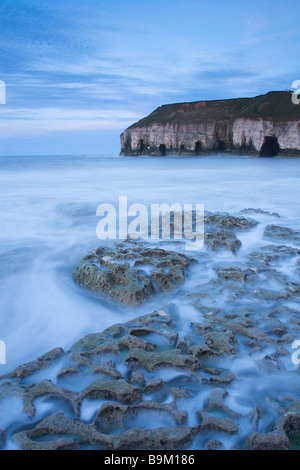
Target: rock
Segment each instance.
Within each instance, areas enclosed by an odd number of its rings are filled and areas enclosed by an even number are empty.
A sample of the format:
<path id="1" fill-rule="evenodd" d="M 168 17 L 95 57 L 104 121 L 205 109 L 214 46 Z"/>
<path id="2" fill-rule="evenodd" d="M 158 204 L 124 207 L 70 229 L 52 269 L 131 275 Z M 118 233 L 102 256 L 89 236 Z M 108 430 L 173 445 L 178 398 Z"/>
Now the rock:
<path id="1" fill-rule="evenodd" d="M 275 253 L 281 257 L 279 258 L 291 257 L 296 256 L 300 256 L 300 249 L 284 245 L 268 245 L 260 248 L 261 250 Z"/>
<path id="2" fill-rule="evenodd" d="M 56 360 L 60 358 L 64 355 L 64 350 L 60 348 L 56 348 L 41 356 L 35 360 L 25 364 L 18 367 L 12 372 L 4 376 L 0 377 L 0 379 L 11 378 L 23 379 L 30 376 L 34 373 L 42 370 L 48 367 Z"/>
<path id="3" fill-rule="evenodd" d="M 189 342 L 184 339 L 180 339 L 180 341 L 179 339 L 176 345 L 176 349 L 178 349 L 182 351 L 183 352 L 187 351 L 189 347 Z"/>
<path id="4" fill-rule="evenodd" d="M 248 256 L 249 262 L 250 260 L 250 265 L 258 270 L 260 270 L 266 267 L 269 267 L 271 263 L 275 263 L 279 258 L 279 255 L 275 253 L 251 252 Z"/>
<path id="5" fill-rule="evenodd" d="M 205 450 L 219 450 L 223 448 L 224 447 L 222 443 L 223 442 L 221 442 L 217 440 L 210 440 L 205 443 Z"/>
<path id="6" fill-rule="evenodd" d="M 233 354 L 237 351 L 237 347 L 238 343 L 231 331 L 227 331 L 225 332 L 213 332 L 205 334 L 204 337 L 205 342 L 208 347 L 217 353 L 223 355 L 229 354 L 229 355 Z"/>
<path id="7" fill-rule="evenodd" d="M 227 313 L 225 313 L 224 317 L 232 322 L 237 324 L 241 324 L 246 327 L 250 327 L 255 325 L 255 321 L 251 318 L 255 313 L 255 309 L 252 307 L 246 306 L 248 307 L 242 307 L 236 308 L 231 311 Z"/>
<path id="8" fill-rule="evenodd" d="M 219 356 L 219 353 L 214 352 L 208 345 L 204 343 L 205 344 L 200 344 L 191 346 L 188 350 L 188 354 L 192 354 L 196 356 L 198 359 L 216 356 Z"/>
<path id="9" fill-rule="evenodd" d="M 197 432 L 197 428 L 180 427 L 178 428 L 160 428 L 152 430 L 132 428 L 116 437 L 114 445 L 115 445 L 115 449 L 126 450 L 134 448 L 134 450 L 145 449 L 167 450 L 184 449 L 192 442 Z"/>
<path id="10" fill-rule="evenodd" d="M 68 418 L 62 413 L 56 413 L 55 415 L 46 418 L 37 425 L 33 429 L 20 432 L 14 435 L 14 440 L 19 443 L 22 449 L 29 450 L 44 450 L 65 449 L 63 448 L 77 449 L 81 446 L 90 446 L 94 449 L 125 450 L 134 448 L 135 450 L 144 449 L 168 450 L 183 449 L 190 445 L 198 431 L 197 427 L 160 428 L 152 430 L 137 428 L 131 428 L 126 431 L 116 435 L 108 435 L 97 431 L 93 424 L 86 424 L 82 423 L 78 420 L 72 420 Z M 74 436 L 67 439 L 60 439 L 49 442 L 45 441 L 37 441 L 36 439 L 49 436 L 53 437 L 62 435 Z"/>
<path id="11" fill-rule="evenodd" d="M 146 383 L 144 375 L 141 371 L 132 371 L 130 377 L 130 383 L 134 384 L 138 384 L 144 387 Z"/>
<path id="12" fill-rule="evenodd" d="M 290 240 L 295 242 L 299 242 L 300 240 L 300 232 L 298 231 L 293 230 L 287 227 L 274 225 L 268 225 L 265 229 L 264 233 L 264 237 L 273 240 Z"/>
<path id="13" fill-rule="evenodd" d="M 157 412 L 161 416 L 168 415 L 172 417 L 175 423 L 179 425 L 183 425 L 187 421 L 188 415 L 187 411 L 179 411 L 173 403 L 168 404 L 164 404 L 158 403 L 154 401 L 144 401 L 137 405 L 131 406 L 127 408 L 127 411 L 130 416 L 137 415 L 141 412 L 146 411 L 153 412 Z"/>
<path id="14" fill-rule="evenodd" d="M 157 271 L 153 271 L 151 277 L 154 282 L 160 291 L 165 292 L 169 292 L 173 290 L 176 286 L 172 281 L 172 276 L 169 274 L 161 270 Z"/>
<path id="15" fill-rule="evenodd" d="M 176 342 L 178 337 L 178 333 L 173 329 L 170 328 L 166 325 L 159 324 L 152 328 L 148 327 L 139 325 L 137 328 L 133 327 L 133 329 L 129 324 L 129 330 L 130 336 L 134 336 L 139 337 L 139 336 L 156 335 L 160 336 L 164 339 L 168 341 L 168 344 L 174 345 Z M 147 347 L 143 347 L 143 349 L 151 351 L 157 349 L 157 344 L 149 342 L 145 340 L 142 340 Z"/>
<path id="16" fill-rule="evenodd" d="M 297 431 L 295 432 L 300 432 L 300 421 L 299 402 L 298 404 L 298 411 L 296 412 L 288 412 L 281 416 L 275 426 L 275 431 L 282 432 L 284 432 L 288 437 L 290 433 Z"/>
<path id="17" fill-rule="evenodd" d="M 133 243 L 126 243 L 124 242 L 117 245 L 116 250 L 111 250 L 101 247 L 93 251 L 81 261 L 73 276 L 75 281 L 82 286 L 95 293 L 105 295 L 116 301 L 132 306 L 137 306 L 154 295 L 155 290 L 152 282 L 153 280 L 160 291 L 164 292 L 168 292 L 176 288 L 177 284 L 184 282 L 184 269 L 188 267 L 193 260 L 186 255 L 157 248 L 147 248 L 137 246 Z M 147 265 L 153 270 L 150 275 L 137 267 Z M 123 261 L 135 260 L 134 266 L 130 267 L 129 263 Z M 164 271 L 162 267 L 168 268 L 169 272 Z"/>
<path id="18" fill-rule="evenodd" d="M 98 445 L 105 448 L 111 448 L 109 438 L 104 434 L 96 432 L 98 431 L 91 425 L 87 425 L 77 420 L 68 419 L 63 413 L 56 413 L 55 415 L 47 417 L 43 420 L 31 430 L 23 431 L 14 435 L 14 440 L 19 443 L 22 449 L 27 450 L 50 450 L 65 449 L 79 449 L 79 443 L 82 445 L 86 444 Z M 49 442 L 45 441 L 40 442 L 35 439 L 43 437 L 51 436 L 51 438 L 63 435 L 74 436 L 66 439 L 53 440 Z"/>
<path id="19" fill-rule="evenodd" d="M 241 286 L 236 284 L 237 281 L 234 281 L 234 283 L 230 282 L 226 282 L 222 288 L 220 290 L 220 295 L 224 295 L 223 294 L 228 296 L 228 302 L 232 303 L 232 304 L 238 301 L 238 299 L 247 295 L 247 289 Z"/>
<path id="20" fill-rule="evenodd" d="M 243 230 L 252 228 L 260 223 L 253 219 L 242 217 L 236 217 L 232 216 L 227 213 L 211 213 L 206 215 L 204 221 L 205 219 L 205 224 L 212 224 L 216 228 L 224 230 L 224 229 L 231 230 Z"/>
<path id="21" fill-rule="evenodd" d="M 0 402 L 5 399 L 12 396 L 17 396 L 22 400 L 24 412 L 31 418 L 35 418 L 36 410 L 34 404 L 35 400 L 40 397 L 50 396 L 53 398 L 60 399 L 66 402 L 71 408 L 76 416 L 78 416 L 79 410 L 76 400 L 76 393 L 61 388 L 54 384 L 49 380 L 44 380 L 35 384 L 22 384 L 16 381 L 5 381 L 0 384 Z"/>
<path id="22" fill-rule="evenodd" d="M 122 405 L 114 403 L 108 403 L 103 404 L 97 414 L 93 424 L 94 424 L 95 429 L 99 432 L 107 434 L 119 431 L 123 429 L 124 425 L 124 421 L 127 409 L 127 406 Z"/>
<path id="23" fill-rule="evenodd" d="M 226 372 L 222 374 L 216 377 L 212 377 L 209 379 L 204 378 L 201 380 L 205 383 L 212 385 L 224 385 L 224 386 L 229 384 L 237 378 L 233 372 L 229 371 Z"/>
<path id="24" fill-rule="evenodd" d="M 169 269 L 169 274 L 173 283 L 176 285 L 174 286 L 182 284 L 186 281 L 185 280 L 184 269 L 179 265 L 175 265 L 177 266 L 171 266 Z"/>
<path id="25" fill-rule="evenodd" d="M 216 268 L 216 270 L 218 277 L 222 280 L 231 280 L 245 283 L 247 279 L 247 274 L 243 272 L 240 268 L 233 267 L 229 268 L 225 268 L 219 267 L 220 268 Z"/>
<path id="26" fill-rule="evenodd" d="M 111 266 L 110 272 L 105 269 L 101 270 L 98 266 L 94 265 L 91 261 L 82 261 L 74 273 L 74 280 L 79 284 L 92 291 L 92 292 L 105 294 L 113 299 L 125 304 L 135 306 L 152 297 L 154 290 L 151 281 L 145 276 L 139 273 L 128 266 Z"/>
<path id="27" fill-rule="evenodd" d="M 80 373 L 78 368 L 74 367 L 63 367 L 59 372 L 56 377 L 58 381 L 67 377 L 72 376 L 70 375 L 75 375 Z"/>
<path id="28" fill-rule="evenodd" d="M 235 323 L 229 323 L 228 326 L 235 334 L 239 334 L 244 336 L 253 340 L 255 340 L 255 342 L 268 342 L 269 340 L 265 333 L 259 328 L 255 327 L 251 327 L 249 323 L 245 322 L 243 326 L 243 324 Z"/>
<path id="29" fill-rule="evenodd" d="M 171 407 L 170 405 L 164 405 L 151 401 L 147 401 L 133 406 L 125 406 L 114 403 L 107 403 L 101 406 L 101 407 L 97 414 L 93 424 L 97 431 L 102 432 L 106 434 L 122 430 L 124 427 L 125 422 L 128 417 L 132 418 L 133 417 L 144 411 L 157 412 L 161 415 L 167 414 L 172 417 L 177 424 L 184 424 L 187 418 L 187 412 L 179 412 Z"/>
<path id="30" fill-rule="evenodd" d="M 71 361 L 76 363 L 76 369 L 87 374 L 101 372 L 109 375 L 113 378 L 120 378 L 119 371 L 113 370 L 112 365 L 105 362 L 101 365 L 97 364 L 97 359 L 107 353 L 112 353 L 121 357 L 121 352 L 134 349 L 143 349 L 146 351 L 155 351 L 158 345 L 148 342 L 140 337 L 153 334 L 158 335 L 167 340 L 169 344 L 173 345 L 177 339 L 177 332 L 169 327 L 172 317 L 166 312 L 171 312 L 173 307 L 170 305 L 152 313 L 133 319 L 122 325 L 118 324 L 108 328 L 102 332 L 86 336 L 73 345 L 68 353 Z"/>
<path id="31" fill-rule="evenodd" d="M 198 301 L 191 302 L 191 304 L 197 311 L 198 311 L 202 313 L 205 317 L 210 319 L 215 317 L 217 314 L 221 312 L 221 309 L 217 308 L 208 307 L 204 305 Z"/>
<path id="32" fill-rule="evenodd" d="M 188 390 L 186 390 L 180 387 L 172 387 L 170 390 L 170 392 L 173 396 L 176 401 L 176 399 L 185 398 L 189 398 L 195 396 Z"/>
<path id="33" fill-rule="evenodd" d="M 200 364 L 196 357 L 190 355 L 186 355 L 182 354 L 180 350 L 168 350 L 161 352 L 148 352 L 138 348 L 130 351 L 127 355 L 125 359 L 125 363 L 130 367 L 142 367 L 148 371 L 152 371 L 157 368 L 165 367 L 169 367 L 190 370 L 194 371 L 200 368 Z"/>
<path id="34" fill-rule="evenodd" d="M 151 394 L 162 388 L 165 384 L 162 379 L 158 378 L 154 379 L 152 379 L 147 382 L 144 389 L 144 393 L 147 394 Z"/>
<path id="35" fill-rule="evenodd" d="M 131 334 L 127 334 L 118 340 L 118 345 L 121 351 L 122 350 L 130 350 L 134 348 L 140 348 L 145 350 L 150 351 L 156 350 L 156 345 L 145 340 L 138 338 L 135 336 Z"/>
<path id="36" fill-rule="evenodd" d="M 288 413 L 279 419 L 278 424 L 277 422 L 276 428 L 282 429 L 289 439 L 290 443 L 290 449 L 295 450 L 299 450 L 300 440 L 300 426 L 299 422 L 300 420 L 300 416 L 299 412 L 297 413 Z"/>
<path id="37" fill-rule="evenodd" d="M 249 436 L 246 443 L 247 449 L 252 450 L 290 450 L 290 440 L 289 438 L 293 439 L 296 434 L 300 432 L 300 412 L 287 412 L 279 418 L 275 426 L 273 431 L 264 434 L 260 433 L 254 433 Z"/>
<path id="38" fill-rule="evenodd" d="M 256 405 L 253 410 L 249 413 L 249 416 L 251 420 L 252 425 L 255 431 L 259 430 L 258 429 L 259 421 L 263 413 L 262 409 Z"/>
<path id="39" fill-rule="evenodd" d="M 274 212 L 266 211 L 267 210 L 249 208 L 248 209 L 244 209 L 240 211 L 240 213 L 249 214 L 249 215 L 258 214 L 265 215 L 273 217 L 278 217 L 279 219 L 280 215 L 278 213 Z"/>
<path id="40" fill-rule="evenodd" d="M 295 320 L 297 319 L 299 315 L 299 311 L 295 309 L 293 309 L 284 305 L 278 305 L 275 306 L 272 310 L 268 311 L 268 316 L 271 318 L 278 316 L 282 316 L 286 318 L 288 320 Z"/>
<path id="41" fill-rule="evenodd" d="M 235 412 L 227 407 L 224 402 L 224 400 L 228 394 L 229 393 L 225 390 L 221 388 L 215 388 L 210 391 L 208 398 L 208 402 L 206 406 L 205 407 L 205 411 L 208 412 L 217 410 L 222 411 L 229 415 L 233 417 L 241 417 L 240 413 Z"/>
<path id="42" fill-rule="evenodd" d="M 289 413 L 295 413 L 300 414 L 300 400 L 295 399 L 291 398 L 289 399 L 294 402 L 286 408 L 286 412 Z"/>
<path id="43" fill-rule="evenodd" d="M 217 418 L 213 417 L 206 413 L 202 411 L 198 411 L 198 416 L 200 420 L 199 430 L 204 431 L 210 431 L 223 432 L 229 434 L 234 434 L 238 432 L 238 428 L 232 419 L 228 418 Z"/>
<path id="44" fill-rule="evenodd" d="M 120 450 L 134 449 L 139 450 L 139 449 L 144 450 L 152 449 L 159 450 L 169 450 L 184 449 L 190 445 L 197 433 L 197 428 L 187 427 L 182 426 L 175 428 L 160 428 L 152 430 L 148 430 L 137 428 L 132 428 L 118 436 L 114 440 L 114 448 Z"/>
<path id="45" fill-rule="evenodd" d="M 106 375 L 107 375 L 113 379 L 118 380 L 123 378 L 121 373 L 117 370 L 116 365 L 113 361 L 107 360 L 109 361 L 105 361 L 101 364 L 94 367 L 94 373 L 100 373 Z"/>
<path id="46" fill-rule="evenodd" d="M 293 295 L 295 295 L 299 296 L 300 294 L 300 283 L 290 282 L 289 284 L 288 282 L 287 291 L 289 292 Z"/>
<path id="47" fill-rule="evenodd" d="M 24 434 L 21 433 L 15 437 L 17 441 L 24 450 L 37 451 L 72 451 L 79 450 L 80 447 L 74 440 L 66 438 L 60 438 L 54 441 L 46 442 L 39 442 L 31 440 Z"/>
<path id="48" fill-rule="evenodd" d="M 142 390 L 138 387 L 136 387 L 123 379 L 117 380 L 100 380 L 96 381 L 81 391 L 77 400 L 81 403 L 85 398 L 93 399 L 106 398 L 119 401 L 119 402 L 127 404 L 134 403 L 140 401 L 142 397 Z"/>
<path id="49" fill-rule="evenodd" d="M 276 348 L 276 353 L 274 353 L 274 357 L 276 355 L 277 357 L 284 356 L 290 356 L 290 352 L 288 351 L 280 345 L 279 344 Z"/>
<path id="50" fill-rule="evenodd" d="M 276 301 L 282 299 L 287 299 L 291 296 L 288 292 L 284 291 L 279 292 L 277 291 L 273 291 L 265 289 L 254 289 L 253 294 L 259 299 L 269 301 Z"/>
<path id="51" fill-rule="evenodd" d="M 289 440 L 285 434 L 277 431 L 263 434 L 257 432 L 250 435 L 247 440 L 246 444 L 247 450 L 289 450 L 290 448 Z"/>
<path id="52" fill-rule="evenodd" d="M 228 250 L 235 254 L 241 247 L 241 243 L 233 232 L 223 230 L 219 232 L 214 233 L 206 232 L 204 236 L 205 244 L 213 251 L 218 251 L 222 249 Z"/>

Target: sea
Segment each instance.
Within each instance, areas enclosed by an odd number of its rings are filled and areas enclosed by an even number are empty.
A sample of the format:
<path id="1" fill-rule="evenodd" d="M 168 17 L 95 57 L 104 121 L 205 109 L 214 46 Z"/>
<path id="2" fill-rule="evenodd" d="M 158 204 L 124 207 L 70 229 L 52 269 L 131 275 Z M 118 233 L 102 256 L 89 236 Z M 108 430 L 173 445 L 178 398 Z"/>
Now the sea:
<path id="1" fill-rule="evenodd" d="M 262 236 L 266 225 L 272 223 L 283 225 L 296 230 L 300 230 L 300 158 L 260 158 L 230 155 L 183 157 L 124 157 L 110 155 L 49 156 L 0 156 L 0 340 L 6 344 L 5 364 L 0 364 L 0 375 L 8 373 L 19 365 L 32 360 L 58 346 L 66 350 L 85 334 L 100 332 L 109 326 L 152 311 L 161 307 L 161 298 L 155 298 L 134 309 L 110 303 L 107 299 L 95 297 L 77 285 L 72 276 L 81 259 L 94 248 L 104 244 L 113 245 L 115 240 L 98 240 L 96 230 L 99 219 L 96 213 L 98 205 L 106 203 L 118 208 L 120 196 L 127 197 L 129 204 L 141 203 L 147 206 L 154 204 L 203 204 L 206 211 L 217 211 L 238 215 L 244 208 L 252 208 L 280 214 L 280 218 L 258 214 L 251 216 L 261 223 L 254 230 L 241 234 L 242 247 L 239 256 L 245 259 L 249 253 L 266 244 Z M 187 280 L 190 287 L 207 281 L 212 272 L 206 272 L 199 266 Z M 199 321 L 197 310 L 182 308 L 182 322 Z M 14 409 L 0 411 L 0 428 L 17 414 Z M 223 261 L 234 261 L 234 254 L 228 252 L 215 255 Z M 171 301 L 180 304 L 175 292 L 164 300 Z M 288 274 L 290 267 L 288 262 L 281 269 Z M 267 385 L 261 385 L 261 393 L 266 393 Z M 299 283 L 299 276 L 291 280 Z M 247 368 L 247 363 L 238 366 Z"/>

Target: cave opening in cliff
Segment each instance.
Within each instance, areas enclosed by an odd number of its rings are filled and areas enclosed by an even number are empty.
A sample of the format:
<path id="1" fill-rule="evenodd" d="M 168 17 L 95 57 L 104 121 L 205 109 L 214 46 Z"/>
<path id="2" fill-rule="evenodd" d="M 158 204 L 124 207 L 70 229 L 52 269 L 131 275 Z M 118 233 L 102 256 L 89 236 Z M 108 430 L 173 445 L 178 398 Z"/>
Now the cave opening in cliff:
<path id="1" fill-rule="evenodd" d="M 160 144 L 159 148 L 161 155 L 162 156 L 166 156 L 166 145 L 164 144 Z"/>
<path id="2" fill-rule="evenodd" d="M 195 154 L 198 155 L 201 153 L 202 145 L 200 141 L 197 141 L 195 144 Z"/>
<path id="3" fill-rule="evenodd" d="M 143 139 L 140 139 L 138 149 L 141 154 L 144 150 L 145 148 L 145 147 Z"/>
<path id="4" fill-rule="evenodd" d="M 278 141 L 276 137 L 268 136 L 266 136 L 260 152 L 260 156 L 265 157 L 272 157 L 277 156 L 280 150 L 280 147 Z"/>
<path id="5" fill-rule="evenodd" d="M 217 152 L 223 153 L 225 150 L 225 144 L 224 142 L 219 140 L 217 143 L 217 144 L 216 148 Z"/>

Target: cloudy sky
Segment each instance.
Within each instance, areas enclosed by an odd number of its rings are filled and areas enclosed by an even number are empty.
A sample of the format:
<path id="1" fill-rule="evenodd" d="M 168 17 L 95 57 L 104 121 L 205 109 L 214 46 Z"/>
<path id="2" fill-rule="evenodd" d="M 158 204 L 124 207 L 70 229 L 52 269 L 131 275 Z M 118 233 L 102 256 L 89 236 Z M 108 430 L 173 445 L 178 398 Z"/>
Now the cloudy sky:
<path id="1" fill-rule="evenodd" d="M 253 96 L 273 90 L 290 89 L 293 81 L 300 78 L 299 55 L 300 39 L 299 16 L 299 0 L 225 0 L 0 0 L 0 38 L 1 58 L 0 79 L 6 82 L 7 104 L 0 106 L 0 155 L 85 154 L 110 154 L 119 152 L 119 135 L 125 128 L 163 104 L 178 102 Z"/>

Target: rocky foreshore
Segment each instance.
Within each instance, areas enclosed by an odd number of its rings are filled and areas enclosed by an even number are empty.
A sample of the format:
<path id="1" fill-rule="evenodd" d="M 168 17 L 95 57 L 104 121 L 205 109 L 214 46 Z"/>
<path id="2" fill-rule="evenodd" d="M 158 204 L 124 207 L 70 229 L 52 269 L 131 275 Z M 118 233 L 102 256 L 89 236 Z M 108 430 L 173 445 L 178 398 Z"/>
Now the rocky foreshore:
<path id="1" fill-rule="evenodd" d="M 299 367 L 292 363 L 291 344 L 300 337 L 300 312 L 295 306 L 299 301 L 300 232 L 280 224 L 280 215 L 257 209 L 245 209 L 239 214 L 208 213 L 205 217 L 205 250 L 185 254 L 179 242 L 153 244 L 139 240 L 129 240 L 116 244 L 114 248 L 98 247 L 84 258 L 74 273 L 75 281 L 96 295 L 133 308 L 158 296 L 162 299 L 161 307 L 152 312 L 112 326 L 101 332 L 94 332 L 80 339 L 66 351 L 58 348 L 0 378 L 0 408 L 14 400 L 21 412 L 0 433 L 0 444 L 4 449 L 13 444 L 25 450 L 88 449 L 130 450 L 141 449 L 171 450 L 186 449 L 213 449 L 286 450 L 300 447 L 300 418 Z M 264 227 L 265 244 L 245 256 L 240 256 L 242 235 L 249 234 L 260 225 L 255 216 L 269 218 L 271 222 Z M 201 266 L 207 280 L 191 285 L 190 280 L 195 266 Z M 228 254 L 222 261 L 215 262 L 215 254 Z M 181 308 L 171 297 L 176 295 L 181 301 Z M 188 321 L 191 309 L 197 321 Z M 288 260 L 289 272 L 281 267 Z"/>

